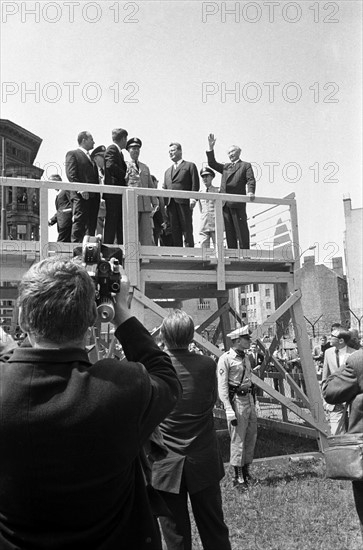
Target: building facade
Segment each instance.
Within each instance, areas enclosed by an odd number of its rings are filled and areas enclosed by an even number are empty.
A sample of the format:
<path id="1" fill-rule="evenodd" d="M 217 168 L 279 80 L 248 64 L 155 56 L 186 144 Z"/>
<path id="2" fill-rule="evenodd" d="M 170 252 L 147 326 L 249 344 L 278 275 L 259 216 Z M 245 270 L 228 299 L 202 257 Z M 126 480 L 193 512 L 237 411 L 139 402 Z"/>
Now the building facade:
<path id="1" fill-rule="evenodd" d="M 344 243 L 344 248 L 348 287 L 349 294 L 350 322 L 352 328 L 356 328 L 362 336 L 363 326 L 362 320 L 363 312 L 363 232 L 363 208 L 356 209 L 352 209 L 351 201 L 350 197 L 343 200 L 345 222 Z"/>
<path id="2" fill-rule="evenodd" d="M 21 187 L 21 178 L 34 179 L 40 179 L 44 171 L 33 164 L 43 139 L 9 120 L 0 119 L 0 146 L 1 174 L 5 177 L 19 178 L 19 186 L 5 187 L 1 195 L 1 204 L 2 212 L 6 211 L 6 223 L 1 224 L 5 234 L 0 236 L 4 240 L 10 239 L 15 240 L 39 240 L 39 190 Z"/>
<path id="3" fill-rule="evenodd" d="M 2 214 L 1 229 L 1 240 L 22 240 L 26 241 L 39 240 L 39 189 L 24 188 L 21 184 L 21 179 L 40 179 L 43 173 L 41 169 L 33 164 L 43 139 L 9 120 L 0 119 L 0 148 L 1 176 L 6 177 L 19 178 L 19 186 L 1 187 L 0 205 Z M 18 281 L 10 280 L 9 273 L 17 273 L 19 279 L 24 271 L 30 266 L 33 260 L 29 257 L 21 257 L 13 255 L 9 252 L 3 259 L 2 267 L 0 275 L 0 323 L 6 332 L 16 333 L 17 312 L 15 307 L 16 303 Z"/>

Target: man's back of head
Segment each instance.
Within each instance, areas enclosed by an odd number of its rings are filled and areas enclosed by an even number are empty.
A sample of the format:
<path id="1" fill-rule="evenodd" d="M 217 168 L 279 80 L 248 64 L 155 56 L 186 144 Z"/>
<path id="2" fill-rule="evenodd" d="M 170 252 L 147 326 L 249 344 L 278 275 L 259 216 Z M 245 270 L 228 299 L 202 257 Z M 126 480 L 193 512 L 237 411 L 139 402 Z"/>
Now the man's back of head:
<path id="1" fill-rule="evenodd" d="M 45 342 L 56 344 L 56 346 L 65 346 L 69 343 L 79 341 L 83 339 L 89 327 L 93 325 L 96 318 L 95 293 L 94 283 L 85 269 L 74 261 L 60 259 L 56 257 L 46 259 L 32 266 L 22 278 L 19 288 L 19 306 L 20 326 L 32 339 L 40 345 Z"/>

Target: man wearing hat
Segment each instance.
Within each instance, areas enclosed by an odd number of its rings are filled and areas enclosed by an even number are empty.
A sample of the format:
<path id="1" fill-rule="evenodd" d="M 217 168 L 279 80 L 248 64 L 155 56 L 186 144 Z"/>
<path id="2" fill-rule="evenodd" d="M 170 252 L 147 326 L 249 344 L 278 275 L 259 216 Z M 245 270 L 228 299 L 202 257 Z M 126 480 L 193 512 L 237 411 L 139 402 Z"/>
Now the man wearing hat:
<path id="1" fill-rule="evenodd" d="M 95 163 L 98 169 L 99 184 L 102 185 L 104 184 L 105 172 L 104 168 L 105 166 L 105 157 L 106 147 L 103 145 L 96 147 L 91 154 L 91 158 Z M 101 234 L 103 238 L 104 227 L 106 211 L 105 200 L 102 198 L 100 201 L 97 220 L 97 226 L 96 231 L 97 235 Z"/>
<path id="2" fill-rule="evenodd" d="M 257 419 L 252 391 L 251 372 L 251 366 L 247 352 L 250 346 L 250 333 L 247 325 L 233 331 L 227 335 L 232 341 L 232 347 L 219 358 L 217 371 L 219 396 L 224 406 L 231 440 L 230 449 L 230 463 L 234 468 L 234 486 L 247 490 L 249 484 L 252 480 L 250 473 L 250 466 L 253 460 L 254 450 L 257 437 Z"/>
<path id="3" fill-rule="evenodd" d="M 142 142 L 139 138 L 135 137 L 129 139 L 126 145 L 126 148 L 130 156 L 130 161 L 126 161 L 127 166 L 126 181 L 127 186 L 132 187 L 155 189 L 148 166 L 139 161 L 140 150 L 142 146 Z M 153 210 L 159 207 L 159 201 L 156 197 L 138 195 L 138 214 L 139 236 L 140 245 L 154 245 L 153 233 L 152 214 Z"/>
<path id="4" fill-rule="evenodd" d="M 212 241 L 215 248 L 215 200 L 201 199 L 199 201 L 201 215 L 200 236 L 201 238 L 200 243 L 203 248 L 209 248 Z M 200 175 L 206 188 L 206 192 L 213 193 L 218 193 L 219 189 L 213 186 L 212 182 L 215 176 L 214 172 L 210 167 L 205 167 L 200 170 Z"/>

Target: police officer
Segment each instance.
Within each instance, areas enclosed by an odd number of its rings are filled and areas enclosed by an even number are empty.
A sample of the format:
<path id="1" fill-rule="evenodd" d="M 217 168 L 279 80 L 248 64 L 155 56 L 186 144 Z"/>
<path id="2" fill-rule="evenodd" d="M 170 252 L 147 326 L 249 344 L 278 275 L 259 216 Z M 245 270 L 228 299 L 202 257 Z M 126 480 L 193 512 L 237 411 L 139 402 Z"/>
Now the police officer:
<path id="1" fill-rule="evenodd" d="M 220 356 L 218 363 L 218 386 L 219 396 L 224 405 L 231 442 L 230 447 L 230 463 L 234 468 L 234 486 L 245 490 L 253 480 L 250 474 L 250 468 L 253 458 L 257 435 L 257 420 L 252 389 L 250 361 L 246 352 L 250 346 L 250 332 L 247 325 L 226 335 L 232 340 L 232 348 Z"/>

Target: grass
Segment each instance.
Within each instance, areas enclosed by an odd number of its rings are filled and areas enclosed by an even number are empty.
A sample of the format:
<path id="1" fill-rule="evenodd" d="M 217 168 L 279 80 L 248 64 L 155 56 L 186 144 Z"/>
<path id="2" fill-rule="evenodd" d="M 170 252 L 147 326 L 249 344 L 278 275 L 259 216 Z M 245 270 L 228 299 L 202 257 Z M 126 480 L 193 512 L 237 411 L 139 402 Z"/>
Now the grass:
<path id="1" fill-rule="evenodd" d="M 323 459 L 284 463 L 270 465 L 266 462 L 253 465 L 252 473 L 259 483 L 244 494 L 233 487 L 233 473 L 228 464 L 229 444 L 228 436 L 221 436 L 220 444 L 225 463 L 226 475 L 221 484 L 225 520 L 229 528 L 232 550 L 362 550 L 363 546 L 359 523 L 354 504 L 351 482 L 330 480 L 325 478 L 325 465 Z M 313 440 L 279 433 L 259 427 L 255 458 L 318 451 L 317 443 Z M 193 550 L 202 550 L 198 532 L 193 522 Z M 225 426 L 216 422 L 216 428 L 222 430 Z"/>
<path id="2" fill-rule="evenodd" d="M 291 463 L 287 466 L 265 466 L 261 464 L 253 467 L 253 474 L 260 482 L 245 494 L 232 487 L 232 473 L 227 465 L 226 476 L 221 482 L 225 520 L 229 528 L 232 550 L 361 550 L 363 545 L 350 482 L 325 479 L 323 460 L 315 460 L 299 464 Z M 198 533 L 194 525 L 193 530 L 194 550 L 202 550 Z"/>
<path id="3" fill-rule="evenodd" d="M 319 451 L 318 445 L 316 440 L 306 438 L 278 432 L 259 426 L 254 458 L 260 458 L 284 455 Z M 229 434 L 227 432 L 219 434 L 219 443 L 224 463 L 229 461 Z M 226 422 L 216 419 L 215 424 L 217 430 L 226 428 Z"/>

